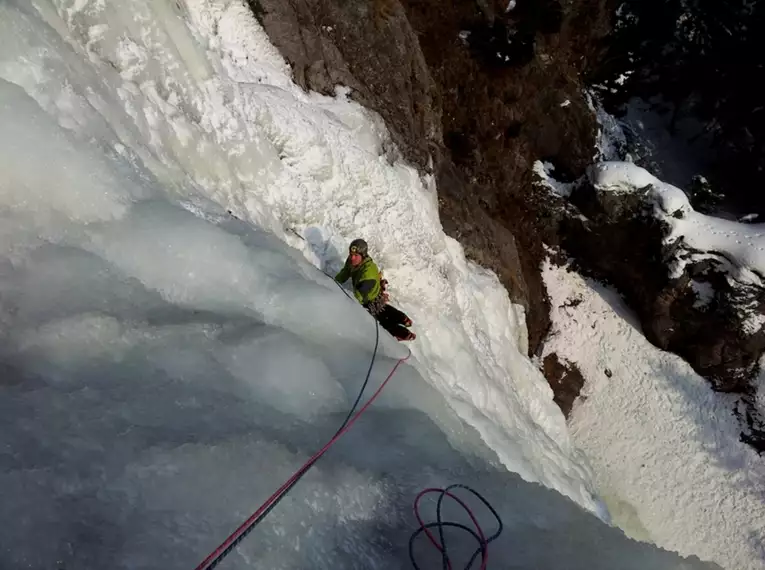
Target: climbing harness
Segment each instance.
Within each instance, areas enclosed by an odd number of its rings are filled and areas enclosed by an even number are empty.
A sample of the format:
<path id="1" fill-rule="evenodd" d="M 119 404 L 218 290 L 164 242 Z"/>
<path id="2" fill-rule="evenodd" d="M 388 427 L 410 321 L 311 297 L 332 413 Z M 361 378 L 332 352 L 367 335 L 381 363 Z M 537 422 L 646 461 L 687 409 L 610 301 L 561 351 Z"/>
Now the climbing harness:
<path id="1" fill-rule="evenodd" d="M 457 484 L 443 489 L 425 489 L 415 498 L 414 509 L 420 527 L 412 536 L 409 543 L 409 555 L 415 570 L 420 569 L 415 560 L 413 550 L 415 541 L 421 533 L 425 533 L 429 540 L 442 554 L 443 570 L 454 570 L 448 555 L 444 531 L 445 527 L 457 528 L 468 532 L 475 538 L 479 545 L 465 569 L 469 570 L 479 555 L 481 556 L 481 570 L 485 570 L 488 557 L 488 544 L 497 538 L 503 529 L 500 517 L 490 504 L 478 493 L 469 487 Z M 375 345 L 365 379 L 354 403 L 341 425 L 329 441 L 309 459 L 246 520 L 221 544 L 198 565 L 195 570 L 212 570 L 265 519 L 268 515 L 324 454 L 347 432 L 378 397 L 395 374 L 399 367 L 411 357 L 411 351 L 404 357 L 399 359 L 382 383 L 365 404 L 357 412 L 356 410 L 368 385 L 379 348 L 380 326 L 375 318 Z M 465 489 L 477 497 L 491 512 L 497 520 L 499 529 L 487 540 L 476 518 L 466 503 L 454 495 L 452 491 L 458 488 Z M 444 497 L 453 498 L 468 514 L 475 526 L 476 532 L 462 524 L 442 520 L 441 508 Z M 436 508 L 437 522 L 425 524 L 420 516 L 419 503 L 422 497 L 430 493 L 440 493 Z M 431 528 L 438 528 L 440 543 L 431 532 Z M 347 291 L 338 283 L 332 280 L 351 299 Z"/>
<path id="2" fill-rule="evenodd" d="M 420 492 L 415 499 L 414 504 L 415 516 L 420 526 L 412 535 L 409 542 L 409 554 L 410 560 L 415 570 L 420 570 L 414 555 L 414 545 L 417 538 L 424 533 L 432 545 L 436 547 L 441 553 L 443 570 L 454 570 L 448 551 L 446 537 L 444 533 L 445 528 L 455 528 L 469 533 L 477 542 L 478 546 L 466 565 L 464 570 L 470 570 L 480 554 L 481 560 L 480 570 L 486 570 L 488 559 L 488 545 L 500 535 L 503 529 L 503 523 L 498 513 L 484 497 L 472 488 L 461 484 L 453 484 L 444 489 L 438 488 L 429 488 Z M 491 513 L 497 522 L 497 531 L 487 538 L 475 515 L 468 505 L 454 493 L 455 489 L 461 489 L 470 493 L 481 501 Z M 442 506 L 445 498 L 449 498 L 456 502 L 467 514 L 473 523 L 475 530 L 463 524 L 450 521 L 444 521 L 442 517 Z M 420 513 L 420 502 L 423 497 L 433 493 L 438 495 L 436 510 L 436 522 L 425 524 Z M 438 540 L 431 531 L 434 528 L 438 528 Z"/>

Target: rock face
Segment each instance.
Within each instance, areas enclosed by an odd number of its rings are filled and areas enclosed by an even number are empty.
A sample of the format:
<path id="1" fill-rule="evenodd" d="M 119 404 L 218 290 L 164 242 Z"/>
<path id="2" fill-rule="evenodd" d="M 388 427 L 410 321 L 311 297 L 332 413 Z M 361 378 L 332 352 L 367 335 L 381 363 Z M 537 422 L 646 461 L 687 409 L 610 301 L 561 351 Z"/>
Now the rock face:
<path id="1" fill-rule="evenodd" d="M 539 235 L 546 225 L 534 203 L 546 196 L 534 188 L 530 168 L 539 156 L 554 162 L 560 170 L 574 178 L 582 174 L 592 158 L 597 123 L 583 97 L 580 74 L 599 53 L 592 47 L 609 31 L 605 0 L 594 0 L 563 6 L 556 0 L 518 0 L 511 11 L 507 0 L 248 0 L 273 42 L 292 65 L 296 79 L 304 87 L 330 94 L 338 83 L 351 88 L 353 98 L 382 115 L 396 144 L 407 160 L 437 176 L 441 216 L 446 233 L 460 241 L 471 259 L 496 272 L 514 300 L 526 307 L 531 352 L 535 353 L 549 326 L 548 307 L 538 267 L 545 252 Z"/>
<path id="2" fill-rule="evenodd" d="M 587 183 L 572 192 L 571 203 L 558 205 L 557 227 L 558 245 L 575 257 L 577 268 L 583 273 L 615 286 L 638 316 L 647 339 L 661 349 L 678 354 L 691 364 L 697 372 L 709 380 L 714 390 L 742 395 L 736 412 L 745 422 L 742 440 L 765 452 L 765 424 L 756 406 L 752 381 L 759 372 L 759 363 L 765 349 L 765 287 L 759 277 L 740 279 L 724 252 L 694 250 L 681 242 L 669 245 L 666 239 L 671 229 L 654 215 L 654 205 L 648 189 L 627 193 L 604 192 Z"/>
<path id="3" fill-rule="evenodd" d="M 671 230 L 653 216 L 653 205 L 646 191 L 616 195 L 586 185 L 573 193 L 572 201 L 588 221 L 573 217 L 561 224 L 561 245 L 576 258 L 583 271 L 617 287 L 640 318 L 646 338 L 658 347 L 682 356 L 719 391 L 745 393 L 754 374 L 758 373 L 758 362 L 765 348 L 765 332 L 760 317 L 765 307 L 765 290 L 762 286 L 737 280 L 731 273 L 730 262 L 722 252 L 698 252 L 682 245 L 668 246 L 665 239 Z M 685 262 L 679 275 L 670 274 L 679 259 L 699 257 L 699 261 Z"/>

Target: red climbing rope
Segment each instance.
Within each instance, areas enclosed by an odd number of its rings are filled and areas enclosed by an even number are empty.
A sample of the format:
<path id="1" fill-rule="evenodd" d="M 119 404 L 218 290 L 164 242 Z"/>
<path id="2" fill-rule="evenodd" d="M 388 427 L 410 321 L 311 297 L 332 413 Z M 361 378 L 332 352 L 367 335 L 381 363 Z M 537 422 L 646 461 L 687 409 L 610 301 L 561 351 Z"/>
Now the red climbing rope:
<path id="1" fill-rule="evenodd" d="M 412 535 L 409 542 L 409 552 L 410 560 L 415 570 L 421 570 L 414 556 L 414 545 L 418 536 L 424 533 L 432 545 L 436 547 L 441 554 L 443 570 L 454 570 L 447 548 L 446 536 L 444 532 L 445 528 L 460 530 L 466 532 L 479 544 L 464 569 L 470 570 L 475 560 L 480 556 L 481 562 L 479 570 L 486 570 L 488 561 L 488 552 L 489 544 L 498 538 L 503 529 L 503 523 L 498 513 L 486 499 L 478 492 L 466 485 L 460 484 L 454 484 L 444 488 L 428 488 L 420 492 L 414 500 L 414 510 L 415 516 L 420 526 Z M 458 488 L 471 494 L 483 504 L 493 516 L 497 525 L 495 532 L 487 538 L 473 511 L 464 500 L 454 494 Z M 444 520 L 442 516 L 442 505 L 445 498 L 453 500 L 466 512 L 473 524 L 474 530 L 458 522 Z M 420 513 L 420 501 L 427 494 L 435 494 L 439 496 L 436 505 L 436 521 L 426 524 Z M 438 529 L 438 538 L 433 534 L 430 529 Z"/>
<path id="2" fill-rule="evenodd" d="M 429 540 L 440 552 L 444 552 L 444 547 L 436 538 L 427 527 L 421 516 L 420 511 L 419 502 L 426 494 L 433 493 L 445 495 L 457 502 L 466 512 L 472 521 L 483 545 L 486 541 L 484 533 L 477 519 L 467 504 L 458 497 L 450 492 L 440 488 L 427 488 L 420 492 L 415 499 L 414 504 L 414 509 L 415 515 L 421 527 Z M 479 570 L 485 570 L 488 557 L 488 554 L 484 547 L 482 554 L 482 563 Z M 450 560 L 447 564 L 449 570 L 453 570 Z"/>
<path id="3" fill-rule="evenodd" d="M 196 570 L 211 570 L 236 544 L 270 509 L 288 489 L 292 486 L 350 429 L 359 418 L 371 405 L 380 394 L 396 372 L 400 365 L 409 359 L 411 355 L 411 350 L 406 357 L 399 359 L 391 371 L 376 391 L 358 412 L 318 451 L 278 489 L 238 528 L 200 564 L 196 568 Z"/>

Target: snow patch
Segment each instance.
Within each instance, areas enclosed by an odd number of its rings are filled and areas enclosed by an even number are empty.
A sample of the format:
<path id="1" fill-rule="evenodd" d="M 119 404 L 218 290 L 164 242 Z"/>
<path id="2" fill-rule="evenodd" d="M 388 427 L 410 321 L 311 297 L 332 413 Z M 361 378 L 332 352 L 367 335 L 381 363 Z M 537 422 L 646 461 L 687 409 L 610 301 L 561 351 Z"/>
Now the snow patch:
<path id="1" fill-rule="evenodd" d="M 762 568 L 762 551 L 757 537 L 765 536 L 765 505 L 761 498 L 765 483 L 765 467 L 755 451 L 739 441 L 740 427 L 732 412 L 737 396 L 714 393 L 706 380 L 696 374 L 681 358 L 656 348 L 646 340 L 635 319 L 616 293 L 573 272 L 546 262 L 542 272 L 551 302 L 552 329 L 543 354 L 555 353 L 577 365 L 586 381 L 579 400 L 575 403 L 569 423 L 574 438 L 593 461 L 598 481 L 616 522 L 630 537 L 649 538 L 660 546 L 686 555 L 695 554 L 731 570 L 754 570 Z M 574 297 L 578 303 L 566 302 Z"/>

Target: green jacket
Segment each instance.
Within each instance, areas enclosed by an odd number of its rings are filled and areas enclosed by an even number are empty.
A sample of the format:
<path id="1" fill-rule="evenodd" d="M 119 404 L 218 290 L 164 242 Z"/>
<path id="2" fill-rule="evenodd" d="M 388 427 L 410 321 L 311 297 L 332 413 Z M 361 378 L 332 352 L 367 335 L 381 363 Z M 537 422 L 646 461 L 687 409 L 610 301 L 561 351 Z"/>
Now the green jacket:
<path id="1" fill-rule="evenodd" d="M 350 259 L 347 259 L 345 265 L 341 271 L 336 275 L 335 280 L 341 283 L 345 283 L 350 277 L 352 280 L 355 298 L 364 306 L 378 298 L 381 292 L 381 287 L 379 270 L 376 264 L 370 257 L 366 257 L 358 267 L 352 267 L 350 263 Z"/>

